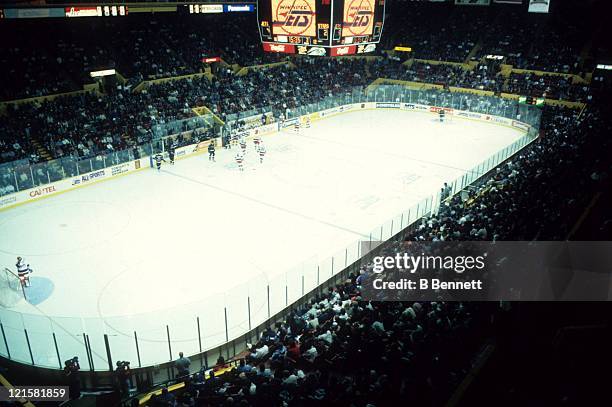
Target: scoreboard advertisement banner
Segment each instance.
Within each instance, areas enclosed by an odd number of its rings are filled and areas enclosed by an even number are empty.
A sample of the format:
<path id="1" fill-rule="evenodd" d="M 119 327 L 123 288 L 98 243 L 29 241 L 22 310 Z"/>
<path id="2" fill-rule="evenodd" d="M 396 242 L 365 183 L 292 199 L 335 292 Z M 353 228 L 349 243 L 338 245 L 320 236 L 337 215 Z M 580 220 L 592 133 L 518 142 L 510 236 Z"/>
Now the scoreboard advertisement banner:
<path id="1" fill-rule="evenodd" d="M 95 6 L 91 7 L 65 7 L 65 17 L 95 17 L 103 15 L 103 11 L 101 6 Z"/>
<path id="2" fill-rule="evenodd" d="M 263 44 L 263 48 L 265 52 L 281 53 L 288 53 L 293 54 L 296 52 L 295 49 L 295 45 L 287 44 L 268 43 L 264 42 Z"/>
<path id="3" fill-rule="evenodd" d="M 257 12 L 260 36 L 265 52 L 286 52 L 299 54 L 336 56 L 372 52 L 379 41 L 382 33 L 385 9 L 385 0 L 258 0 Z"/>
<path id="4" fill-rule="evenodd" d="M 253 12 L 254 10 L 254 5 L 252 4 L 224 4 L 223 7 L 223 11 L 226 12 Z"/>
<path id="5" fill-rule="evenodd" d="M 374 8 L 375 0 L 345 0 L 344 5 L 342 28 L 342 37 L 361 36 L 367 36 L 372 35 L 374 24 Z"/>
<path id="6" fill-rule="evenodd" d="M 128 6 L 116 6 L 83 6 L 67 7 L 64 9 L 65 13 L 65 17 L 69 18 L 80 17 L 93 17 L 126 16 L 128 13 Z"/>
<path id="7" fill-rule="evenodd" d="M 327 47 L 303 45 L 283 44 L 264 42 L 263 45 L 264 52 L 266 52 L 318 56 L 329 56 L 333 57 L 364 54 L 373 52 L 376 48 L 376 44 L 367 44 Z"/>
<path id="8" fill-rule="evenodd" d="M 352 46 L 346 46 L 336 47 L 330 48 L 330 54 L 331 56 L 335 56 L 352 55 L 356 53 L 357 49 L 358 48 L 354 45 L 350 45 Z"/>
<path id="9" fill-rule="evenodd" d="M 297 36 L 314 37 L 316 34 L 316 4 L 315 0 L 271 0 L 272 22 L 272 34 L 276 35 L 291 36 Z"/>

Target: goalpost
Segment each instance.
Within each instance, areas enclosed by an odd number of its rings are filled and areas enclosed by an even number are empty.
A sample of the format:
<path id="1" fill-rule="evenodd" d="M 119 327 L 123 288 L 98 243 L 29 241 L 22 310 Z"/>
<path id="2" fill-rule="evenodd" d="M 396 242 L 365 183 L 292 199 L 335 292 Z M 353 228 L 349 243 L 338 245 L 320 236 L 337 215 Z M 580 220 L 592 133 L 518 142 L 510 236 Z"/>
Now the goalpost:
<path id="1" fill-rule="evenodd" d="M 0 271 L 0 306 L 7 308 L 15 306 L 21 299 L 27 300 L 25 288 L 17 274 L 7 268 Z"/>

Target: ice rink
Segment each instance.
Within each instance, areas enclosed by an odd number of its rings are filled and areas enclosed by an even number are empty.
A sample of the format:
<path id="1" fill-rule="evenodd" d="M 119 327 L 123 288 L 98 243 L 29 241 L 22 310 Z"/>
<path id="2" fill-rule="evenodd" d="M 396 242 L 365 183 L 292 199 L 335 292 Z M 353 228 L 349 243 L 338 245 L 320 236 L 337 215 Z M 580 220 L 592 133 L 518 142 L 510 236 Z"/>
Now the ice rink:
<path id="1" fill-rule="evenodd" d="M 111 322 L 125 316 L 165 310 L 159 314 L 171 318 L 171 310 L 211 298 L 226 298 L 233 288 L 251 281 L 261 286 L 304 264 L 313 264 L 368 236 L 372 230 L 431 194 L 436 194 L 444 182 L 451 181 L 523 135 L 514 129 L 455 118 L 453 122 L 440 124 L 432 114 L 379 110 L 348 113 L 316 122 L 298 136 L 289 130 L 264 137 L 267 153 L 261 165 L 251 142 L 248 146 L 244 173 L 239 171 L 234 161 L 235 150 L 218 149 L 216 163 L 203 154 L 177 161 L 174 166 L 164 164 L 161 171 L 145 170 L 0 212 L 0 264 L 14 268 L 16 256 L 23 256 L 33 269 L 32 304 L 21 302 L 12 311 L 46 314 L 61 326 L 63 317 L 93 318 Z M 123 319 L 121 323 L 127 335 L 140 328 Z"/>

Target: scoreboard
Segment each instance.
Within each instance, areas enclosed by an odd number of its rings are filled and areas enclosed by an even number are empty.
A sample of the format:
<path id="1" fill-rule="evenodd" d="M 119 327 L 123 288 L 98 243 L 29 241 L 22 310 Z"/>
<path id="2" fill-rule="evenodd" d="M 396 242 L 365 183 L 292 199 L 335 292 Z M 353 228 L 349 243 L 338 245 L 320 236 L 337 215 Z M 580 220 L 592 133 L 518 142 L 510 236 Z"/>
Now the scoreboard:
<path id="1" fill-rule="evenodd" d="M 334 56 L 369 53 L 375 50 L 382 34 L 385 10 L 385 0 L 259 0 L 257 8 L 259 31 L 264 51 L 322 56 Z"/>

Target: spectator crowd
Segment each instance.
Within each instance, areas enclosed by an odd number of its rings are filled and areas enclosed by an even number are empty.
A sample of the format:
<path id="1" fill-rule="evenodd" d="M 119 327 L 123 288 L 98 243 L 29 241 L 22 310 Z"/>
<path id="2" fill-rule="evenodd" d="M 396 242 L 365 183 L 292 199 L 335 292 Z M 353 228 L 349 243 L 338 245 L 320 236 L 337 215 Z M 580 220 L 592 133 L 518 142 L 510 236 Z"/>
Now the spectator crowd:
<path id="1" fill-rule="evenodd" d="M 119 72 L 118 84 L 102 93 L 84 93 L 28 103 L 8 104 L 0 122 L 0 164 L 22 160 L 34 164 L 41 160 L 41 151 L 48 158 L 70 157 L 76 160 L 112 153 L 149 140 L 153 127 L 196 116 L 192 108 L 206 106 L 221 118 L 252 109 L 274 110 L 276 115 L 355 86 L 366 86 L 378 77 L 439 84 L 448 87 L 459 87 L 588 102 L 590 95 L 588 85 L 563 76 L 512 73 L 508 79 L 500 74 L 500 63 L 548 71 L 578 73 L 581 68 L 578 57 L 585 27 L 560 25 L 556 19 L 544 21 L 512 7 L 456 7 L 452 5 L 400 2 L 392 6 L 380 49 L 406 44 L 413 49 L 414 63 L 402 64 L 404 58 L 380 53 L 375 61 L 343 59 L 290 58 L 291 65 L 250 71 L 242 77 L 235 74 L 240 66 L 251 66 L 288 60 L 284 55 L 262 53 L 254 14 L 191 15 L 183 14 L 132 16 L 128 18 L 60 21 L 55 20 L 5 21 L 0 25 L 0 33 L 15 40 L 2 45 L 0 70 L 3 78 L 11 78 L 0 90 L 0 98 L 7 100 L 77 91 L 92 80 L 88 75 L 92 70 L 114 68 Z M 225 62 L 214 68 L 213 75 L 204 74 L 153 84 L 137 91 L 133 90 L 141 81 L 209 72 L 201 58 L 219 55 Z M 487 54 L 503 55 L 503 61 L 490 61 L 483 58 Z M 418 59 L 457 62 L 453 65 L 424 62 Z M 471 59 L 479 62 L 469 69 L 460 64 Z"/>
<path id="2" fill-rule="evenodd" d="M 211 372 L 204 369 L 187 377 L 184 390 L 175 395 L 166 390 L 149 401 L 149 406 L 303 406 L 307 405 L 374 406 L 398 405 L 392 403 L 406 403 L 420 405 L 438 404 L 447 398 L 452 390 L 463 378 L 470 364 L 470 356 L 482 345 L 476 327 L 487 330 L 487 316 L 491 309 L 460 303 L 374 303 L 361 301 L 358 277 L 352 274 L 345 282 L 334 287 L 293 312 L 283 321 L 265 330 L 235 368 L 227 372 L 228 363 L 221 357 Z M 179 374 L 184 377 L 185 358 L 181 357 L 176 364 Z"/>

